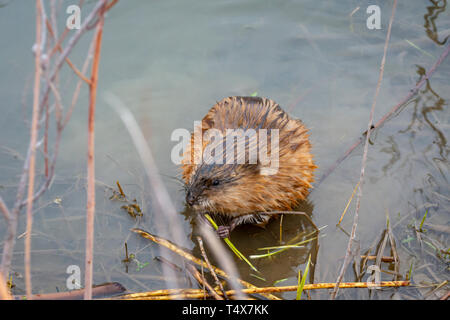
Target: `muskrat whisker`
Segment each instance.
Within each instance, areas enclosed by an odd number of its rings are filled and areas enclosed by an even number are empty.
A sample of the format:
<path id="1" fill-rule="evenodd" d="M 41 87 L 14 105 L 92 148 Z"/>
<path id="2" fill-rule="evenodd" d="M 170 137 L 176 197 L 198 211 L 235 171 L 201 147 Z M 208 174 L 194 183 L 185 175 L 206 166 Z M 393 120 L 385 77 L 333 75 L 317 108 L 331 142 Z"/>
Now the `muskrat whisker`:
<path id="1" fill-rule="evenodd" d="M 185 184 L 184 180 L 181 178 L 180 178 L 173 176 L 160 173 L 160 175 L 171 179 L 174 180 L 184 186 Z"/>

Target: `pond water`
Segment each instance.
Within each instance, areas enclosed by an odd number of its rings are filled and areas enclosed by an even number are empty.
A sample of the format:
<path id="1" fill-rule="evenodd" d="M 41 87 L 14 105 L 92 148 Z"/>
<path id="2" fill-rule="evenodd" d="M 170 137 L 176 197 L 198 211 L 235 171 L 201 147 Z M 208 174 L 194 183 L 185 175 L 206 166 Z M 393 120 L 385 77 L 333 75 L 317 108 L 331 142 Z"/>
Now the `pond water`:
<path id="1" fill-rule="evenodd" d="M 96 198 L 94 284 L 117 281 L 133 292 L 159 289 L 165 286 L 161 263 L 153 258 L 160 255 L 159 248 L 129 231 L 136 226 L 156 234 L 165 234 L 156 225 L 151 190 L 134 144 L 119 117 L 103 98 L 107 91 L 116 94 L 136 117 L 152 151 L 166 187 L 179 213 L 179 219 L 186 234 L 182 245 L 200 255 L 193 236 L 192 213 L 186 209 L 182 187 L 174 178 L 181 172 L 170 158 L 172 148 L 171 133 L 178 128 L 193 129 L 194 121 L 200 120 L 216 102 L 227 96 L 255 94 L 273 99 L 292 116 L 302 119 L 310 131 L 319 178 L 366 129 L 376 86 L 391 9 L 392 1 L 215 1 L 169 1 L 121 1 L 107 14 L 102 47 L 96 117 Z M 398 280 L 410 272 L 414 284 L 438 284 L 449 279 L 449 213 L 450 203 L 448 160 L 450 58 L 446 59 L 420 93 L 371 136 L 357 232 L 361 254 L 372 248 L 371 255 L 376 251 L 389 219 L 400 261 Z M 54 180 L 49 191 L 36 202 L 32 238 L 32 267 L 33 293 L 66 291 L 67 266 L 77 265 L 84 269 L 88 89 L 84 86 L 68 126 L 64 131 Z M 359 146 L 322 184 L 314 189 L 300 209 L 308 213 L 318 227 L 323 227 L 318 240 L 269 259 L 253 260 L 260 273 L 256 278 L 246 264 L 236 260 L 242 277 L 259 286 L 296 284 L 299 269 L 303 272 L 310 252 L 315 261 L 310 282 L 335 282 L 342 264 L 355 211 L 355 197 L 339 229 L 336 225 L 359 179 L 363 146 Z M 34 6 L 28 1 L 3 1 L 0 8 L 0 196 L 12 207 L 29 140 L 34 62 L 31 48 L 34 42 Z M 375 111 L 376 121 L 406 96 L 420 78 L 422 72 L 429 69 L 445 49 L 443 42 L 450 33 L 450 11 L 446 1 L 399 1 L 394 20 L 383 80 Z M 266 229 L 245 226 L 234 231 L 231 240 L 246 255 L 259 254 L 258 248 L 279 245 L 280 221 L 275 219 Z M 433 287 L 422 288 L 412 287 L 386 290 L 348 289 L 340 291 L 340 299 L 424 299 Z M 15 247 L 12 269 L 15 294 L 24 294 L 24 237 L 19 237 Z M 110 199 L 118 180 L 129 198 L 137 200 L 144 217 L 133 218 L 122 208 L 124 204 Z M 302 218 L 285 216 L 283 223 L 283 241 L 309 228 Z M 66 109 L 69 104 L 77 78 L 65 65 L 60 84 Z M 69 57 L 81 68 L 93 31 L 85 35 Z M 366 8 L 374 3 L 380 6 L 381 29 L 368 29 Z M 393 264 L 382 263 L 381 280 L 393 280 Z M 62 1 L 59 16 L 61 30 L 67 15 L 64 9 L 75 1 Z M 125 241 L 136 259 L 125 269 Z M 311 291 L 311 299 L 328 299 L 328 291 Z M 38 152 L 38 183 L 43 181 L 42 152 Z M 345 275 L 345 281 L 356 281 L 355 269 L 351 265 Z M 25 217 L 22 213 L 17 234 L 25 232 Z M 0 239 L 2 246 L 7 224 L 0 223 Z M 90 11 L 94 4 L 89 1 L 82 10 L 82 16 Z M 425 214 L 424 232 L 416 232 Z M 280 296 L 287 299 L 295 298 L 295 293 L 286 293 Z M 182 271 L 179 276 L 188 288 L 189 284 Z M 55 127 L 51 125 L 50 134 L 53 138 Z"/>

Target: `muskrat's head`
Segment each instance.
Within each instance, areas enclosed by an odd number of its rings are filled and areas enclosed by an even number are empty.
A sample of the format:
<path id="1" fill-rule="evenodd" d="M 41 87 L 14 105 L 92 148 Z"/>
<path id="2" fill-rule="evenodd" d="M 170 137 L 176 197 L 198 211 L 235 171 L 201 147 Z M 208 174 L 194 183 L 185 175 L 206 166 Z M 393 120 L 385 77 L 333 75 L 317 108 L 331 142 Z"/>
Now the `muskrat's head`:
<path id="1" fill-rule="evenodd" d="M 236 214 L 253 209 L 248 207 L 255 192 L 252 182 L 256 182 L 258 176 L 260 176 L 260 171 L 257 164 L 200 164 L 197 168 L 186 185 L 186 200 L 187 204 L 199 212 L 213 212 L 227 214 Z"/>

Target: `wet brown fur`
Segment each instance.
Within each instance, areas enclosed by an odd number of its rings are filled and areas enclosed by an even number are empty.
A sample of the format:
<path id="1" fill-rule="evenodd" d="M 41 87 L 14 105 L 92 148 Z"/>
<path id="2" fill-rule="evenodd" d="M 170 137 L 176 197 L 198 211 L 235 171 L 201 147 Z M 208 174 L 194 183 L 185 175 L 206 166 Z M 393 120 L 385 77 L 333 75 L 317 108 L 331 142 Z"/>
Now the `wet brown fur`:
<path id="1" fill-rule="evenodd" d="M 201 151 L 195 149 L 193 132 L 191 136 L 191 146 L 185 154 L 182 164 L 182 176 L 186 185 L 187 192 L 193 195 L 195 199 L 193 207 L 196 211 L 216 213 L 232 218 L 254 213 L 276 211 L 291 211 L 299 201 L 306 198 L 314 180 L 313 173 L 317 167 L 310 152 L 311 148 L 308 131 L 300 120 L 293 119 L 272 100 L 258 97 L 228 97 L 215 104 L 202 120 L 202 135 L 207 130 L 213 128 L 220 130 L 225 136 L 225 129 L 249 128 L 258 129 L 279 129 L 279 165 L 278 172 L 273 175 L 264 175 L 260 173 L 261 164 L 219 165 L 213 165 L 206 170 L 202 164 L 193 164 L 194 154 Z M 209 141 L 203 141 L 202 148 L 204 150 Z M 213 185 L 215 179 L 220 182 L 218 186 Z"/>

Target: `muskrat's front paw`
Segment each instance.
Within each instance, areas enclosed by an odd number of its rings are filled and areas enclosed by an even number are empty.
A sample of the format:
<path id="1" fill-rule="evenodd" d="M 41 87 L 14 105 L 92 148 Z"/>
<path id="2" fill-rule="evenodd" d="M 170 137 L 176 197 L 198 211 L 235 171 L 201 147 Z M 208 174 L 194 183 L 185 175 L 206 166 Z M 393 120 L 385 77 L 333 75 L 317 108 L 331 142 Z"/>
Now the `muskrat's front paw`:
<path id="1" fill-rule="evenodd" d="M 227 238 L 229 238 L 231 229 L 231 227 L 229 226 L 219 225 L 217 231 L 218 236 L 222 239 Z"/>

